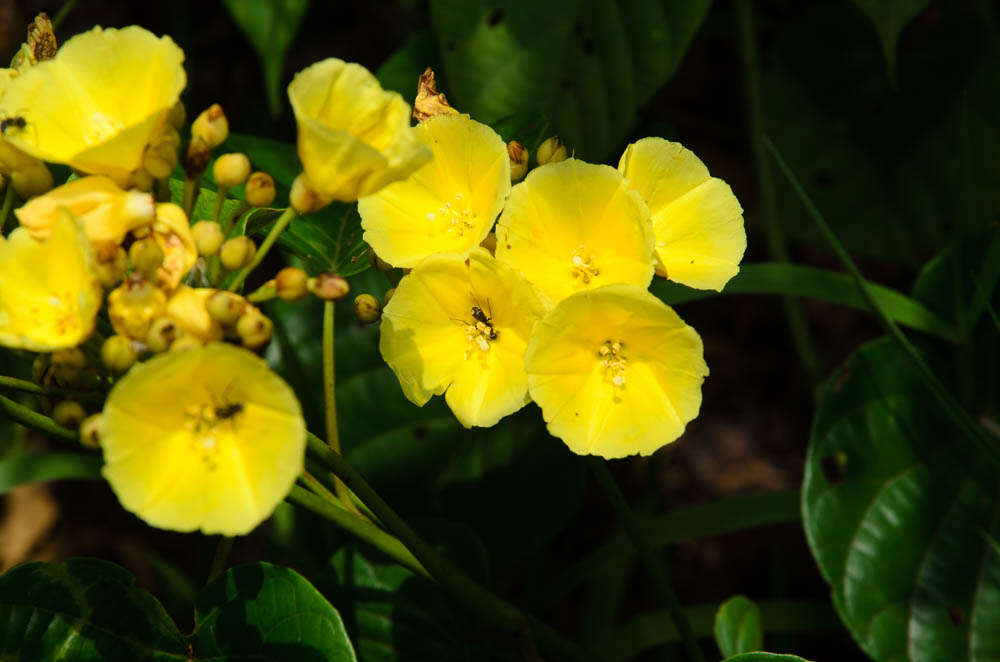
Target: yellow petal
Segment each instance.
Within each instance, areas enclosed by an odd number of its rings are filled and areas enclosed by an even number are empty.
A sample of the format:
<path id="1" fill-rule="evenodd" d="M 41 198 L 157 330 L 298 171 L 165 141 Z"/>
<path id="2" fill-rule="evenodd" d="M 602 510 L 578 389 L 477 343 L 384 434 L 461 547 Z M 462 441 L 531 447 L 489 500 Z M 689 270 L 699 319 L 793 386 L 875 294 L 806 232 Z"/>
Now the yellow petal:
<path id="1" fill-rule="evenodd" d="M 219 290 L 211 288 L 193 288 L 185 286 L 181 286 L 172 294 L 167 302 L 165 313 L 177 326 L 182 332 L 196 337 L 204 342 L 223 339 L 223 330 L 220 324 L 209 315 L 206 306 L 207 300 Z"/>
<path id="2" fill-rule="evenodd" d="M 37 351 L 47 351 L 76 346 L 91 334 L 101 302 L 102 289 L 91 269 L 90 251 L 82 230 L 67 213 L 53 227 L 49 239 L 43 242 L 33 239 L 24 228 L 15 229 L 7 239 L 0 238 L 0 345 Z"/>
<path id="3" fill-rule="evenodd" d="M 34 166 L 38 161 L 15 147 L 0 136 L 0 173 L 9 174 L 15 170 Z M 3 135 L 9 131 L 13 134 L 19 131 L 21 118 L 18 114 L 14 116 L 1 116 L 4 128 Z M 0 69 L 0 99 L 2 99 L 9 80 L 18 74 L 14 69 Z"/>
<path id="4" fill-rule="evenodd" d="M 298 125 L 298 152 L 311 187 L 324 196 L 349 202 L 376 192 L 387 184 L 404 178 L 429 159 L 429 151 L 418 142 L 410 126 L 410 107 L 398 93 L 383 90 L 375 77 L 364 67 L 330 57 L 297 73 L 287 91 Z"/>
<path id="5" fill-rule="evenodd" d="M 422 167 L 407 179 L 387 186 L 378 193 L 361 199 L 358 207 L 365 233 L 364 238 L 381 258 L 397 267 L 409 268 L 433 253 L 466 253 L 481 242 L 489 232 L 510 191 L 510 163 L 505 144 L 494 130 L 463 115 L 439 115 L 426 120 L 415 129 L 420 141 L 433 151 L 433 160 Z"/>
<path id="6" fill-rule="evenodd" d="M 159 286 L 167 290 L 172 290 L 178 286 L 182 278 L 194 267 L 198 257 L 197 247 L 188 220 L 181 207 L 172 203 L 161 203 L 156 205 L 156 221 L 153 227 L 153 237 L 164 253 L 163 265 L 157 270 L 156 277 Z"/>
<path id="7" fill-rule="evenodd" d="M 113 388 L 104 409 L 101 441 L 105 462 L 103 474 L 124 507 L 153 526 L 181 531 L 201 530 L 205 534 L 241 535 L 249 532 L 272 513 L 302 471 L 305 443 L 305 427 L 298 401 L 289 386 L 268 368 L 267 364 L 249 351 L 219 342 L 201 348 L 163 354 L 136 366 Z"/>
<path id="8" fill-rule="evenodd" d="M 625 285 L 613 285 L 579 293 L 562 301 L 536 325 L 524 357 L 531 396 L 539 405 L 551 433 L 562 439 L 573 452 L 615 458 L 635 454 L 648 455 L 680 436 L 688 422 L 697 416 L 701 401 L 701 385 L 709 370 L 704 362 L 701 338 L 669 307 L 643 288 Z"/>
<path id="9" fill-rule="evenodd" d="M 460 422 L 466 426 L 491 426 L 503 417 L 521 408 L 527 401 L 527 380 L 523 365 L 524 352 L 533 324 L 545 311 L 532 287 L 510 268 L 498 263 L 483 248 L 470 251 L 468 259 L 456 254 L 438 254 L 426 259 L 404 277 L 383 313 L 380 346 L 383 357 L 396 374 L 406 397 L 421 406 L 432 396 L 447 391 L 446 401 Z"/>
<path id="10" fill-rule="evenodd" d="M 151 137 L 159 130 L 187 81 L 182 65 L 183 53 L 169 37 L 158 38 L 137 25 L 119 29 L 96 28 L 67 40 L 53 59 L 41 62 L 10 80 L 0 102 L 0 117 L 20 116 L 27 122 L 21 130 L 5 133 L 5 138 L 19 149 L 43 160 L 67 164 L 84 172 L 109 175 L 122 185 L 141 167 L 143 153 Z"/>
<path id="11" fill-rule="evenodd" d="M 741 207 L 728 184 L 717 178 L 710 177 L 707 168 L 693 153 L 679 144 L 658 138 L 645 138 L 627 146 L 618 168 L 648 204 L 652 217 L 658 259 L 669 279 L 695 288 L 720 290 L 737 272 L 746 247 L 746 238 Z"/>
<path id="12" fill-rule="evenodd" d="M 497 258 L 518 270 L 555 304 L 576 292 L 616 283 L 648 286 L 653 276 L 653 238 L 648 209 L 638 194 L 630 190 L 625 179 L 610 166 L 588 164 L 575 159 L 535 168 L 523 182 L 513 187 L 510 198 L 497 224 Z"/>

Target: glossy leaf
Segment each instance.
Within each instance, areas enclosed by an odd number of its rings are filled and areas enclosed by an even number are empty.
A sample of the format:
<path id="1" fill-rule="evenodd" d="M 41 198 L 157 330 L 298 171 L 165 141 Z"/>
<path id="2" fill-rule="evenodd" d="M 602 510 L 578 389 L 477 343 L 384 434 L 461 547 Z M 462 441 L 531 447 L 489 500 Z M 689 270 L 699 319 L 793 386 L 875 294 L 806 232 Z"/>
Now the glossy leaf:
<path id="1" fill-rule="evenodd" d="M 195 618 L 196 630 L 192 638 L 192 646 L 196 655 L 203 658 L 221 657 L 226 660 L 295 660 L 299 662 L 354 662 L 356 657 L 339 614 L 309 582 L 293 570 L 265 563 L 236 566 L 204 588 L 196 604 Z"/>
<path id="2" fill-rule="evenodd" d="M 100 471 L 102 460 L 100 455 L 69 452 L 44 452 L 36 453 L 13 454 L 0 460 L 0 494 L 20 485 L 33 482 L 72 479 L 97 480 L 101 478 Z"/>
<path id="3" fill-rule="evenodd" d="M 611 2 L 600 0 L 538 2 L 527 0 L 497 4 L 484 2 L 470 4 L 464 0 L 433 0 L 430 5 L 432 27 L 441 51 L 449 98 L 457 107 L 488 124 L 517 112 L 542 107 L 550 118 L 553 128 L 582 159 L 603 160 L 613 156 L 636 122 L 638 109 L 674 74 L 709 7 L 711 0 L 618 0 Z"/>
<path id="4" fill-rule="evenodd" d="M 715 639 L 720 651 L 724 657 L 730 657 L 738 654 L 761 650 L 763 644 L 763 629 L 760 608 L 753 602 L 743 596 L 735 596 L 722 604 L 715 616 L 714 629 Z"/>
<path id="5" fill-rule="evenodd" d="M 256 0 L 249 2 L 242 0 L 223 0 L 225 5 L 236 23 L 248 38 L 258 55 L 264 76 L 264 87 L 267 93 L 268 103 L 272 115 L 277 116 L 281 108 L 281 88 L 285 57 L 300 27 L 309 6 L 309 0 Z"/>
<path id="6" fill-rule="evenodd" d="M 896 56 L 900 34 L 909 22 L 927 7 L 929 0 L 851 0 L 869 18 L 878 34 L 880 39 L 888 71 L 891 78 L 895 79 L 896 65 Z"/>
<path id="7" fill-rule="evenodd" d="M 760 652 L 753 652 L 738 655 L 728 658 L 722 662 L 809 662 L 808 660 L 792 654 L 783 654 Z"/>

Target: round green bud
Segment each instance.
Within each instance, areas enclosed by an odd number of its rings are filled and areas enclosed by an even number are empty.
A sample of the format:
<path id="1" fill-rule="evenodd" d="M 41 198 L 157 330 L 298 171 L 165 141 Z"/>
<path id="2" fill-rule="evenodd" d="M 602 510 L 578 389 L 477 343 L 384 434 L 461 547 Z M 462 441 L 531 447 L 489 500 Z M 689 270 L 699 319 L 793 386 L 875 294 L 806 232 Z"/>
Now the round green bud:
<path id="1" fill-rule="evenodd" d="M 206 220 L 195 222 L 191 229 L 199 255 L 206 256 L 206 257 L 214 255 L 218 252 L 225 239 L 220 225 L 217 222 Z"/>
<path id="2" fill-rule="evenodd" d="M 250 175 L 245 188 L 245 202 L 249 205 L 255 207 L 266 207 L 272 204 L 276 195 L 276 189 L 274 180 L 268 173 L 262 172 L 255 172 Z"/>
<path id="3" fill-rule="evenodd" d="M 367 293 L 356 296 L 353 305 L 353 310 L 356 318 L 363 324 L 370 324 L 378 321 L 381 315 L 382 306 L 376 297 Z"/>
<path id="4" fill-rule="evenodd" d="M 137 353 L 131 342 L 127 337 L 120 335 L 113 335 L 103 342 L 101 349 L 101 359 L 103 364 L 110 372 L 118 374 L 123 373 L 129 369 L 135 362 L 137 358 Z"/>
<path id="5" fill-rule="evenodd" d="M 87 416 L 86 412 L 80 403 L 70 400 L 65 400 L 56 405 L 52 413 L 52 418 L 58 425 L 75 431 L 81 424 Z"/>
<path id="6" fill-rule="evenodd" d="M 283 300 L 288 301 L 298 301 L 307 295 L 309 290 L 308 285 L 309 278 L 305 271 L 299 268 L 293 267 L 287 267 L 278 272 L 274 280 L 277 296 Z"/>
<path id="7" fill-rule="evenodd" d="M 569 154 L 565 145 L 559 137 L 554 136 L 547 139 L 541 144 L 536 152 L 536 160 L 539 166 L 551 163 L 556 163 L 566 159 Z"/>
<path id="8" fill-rule="evenodd" d="M 206 310 L 213 320 L 224 326 L 229 326 L 235 323 L 243 313 L 246 303 L 244 299 L 238 295 L 227 291 L 220 290 L 211 295 L 206 302 Z"/>
<path id="9" fill-rule="evenodd" d="M 256 252 L 256 245 L 247 236 L 239 236 L 225 241 L 222 245 L 219 251 L 219 257 L 224 267 L 229 270 L 235 270 L 240 269 L 248 265 L 253 258 Z"/>
<path id="10" fill-rule="evenodd" d="M 251 167 L 249 158 L 244 153 L 230 153 L 219 156 L 213 164 L 213 176 L 219 186 L 229 188 L 240 185 L 247 181 Z"/>

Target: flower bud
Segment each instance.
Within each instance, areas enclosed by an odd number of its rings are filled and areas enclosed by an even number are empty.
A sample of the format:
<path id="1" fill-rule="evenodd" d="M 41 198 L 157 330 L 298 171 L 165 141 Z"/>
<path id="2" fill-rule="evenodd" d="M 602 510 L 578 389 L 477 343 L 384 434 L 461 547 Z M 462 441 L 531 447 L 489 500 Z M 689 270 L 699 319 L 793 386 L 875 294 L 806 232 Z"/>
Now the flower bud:
<path id="1" fill-rule="evenodd" d="M 350 287 L 346 279 L 336 274 L 325 272 L 314 278 L 310 279 L 309 286 L 310 291 L 319 299 L 324 300 L 337 300 L 342 298 L 349 293 Z"/>
<path id="2" fill-rule="evenodd" d="M 214 255 L 218 252 L 224 240 L 224 237 L 220 226 L 217 222 L 204 220 L 196 223 L 191 228 L 195 243 L 199 254 L 206 257 Z"/>
<path id="3" fill-rule="evenodd" d="M 153 320 L 163 315 L 166 307 L 167 299 L 166 294 L 160 289 L 156 287 L 139 272 L 133 272 L 123 283 L 108 295 L 108 312 L 111 323 L 117 333 L 132 339 L 144 341 Z"/>
<path id="4" fill-rule="evenodd" d="M 182 162 L 182 166 L 188 179 L 196 179 L 200 177 L 207 167 L 211 159 L 211 150 L 205 141 L 199 138 L 192 138 L 187 147 Z"/>
<path id="5" fill-rule="evenodd" d="M 235 323 L 243 313 L 246 304 L 243 298 L 233 293 L 220 290 L 211 295 L 206 301 L 205 306 L 208 313 L 213 320 L 224 326 L 229 326 Z"/>
<path id="6" fill-rule="evenodd" d="M 332 202 L 332 198 L 323 195 L 312 189 L 304 173 L 300 173 L 294 180 L 289 195 L 290 203 L 293 208 L 298 214 L 302 215 L 314 212 L 328 205 Z"/>
<path id="7" fill-rule="evenodd" d="M 137 353 L 129 338 L 121 335 L 111 335 L 101 346 L 101 359 L 104 366 L 112 373 L 119 374 L 126 372 L 137 360 Z"/>
<path id="8" fill-rule="evenodd" d="M 236 331 L 240 338 L 244 346 L 250 349 L 256 349 L 261 347 L 269 342 L 273 329 L 273 323 L 266 317 L 255 309 L 240 317 L 236 324 Z"/>
<path id="9" fill-rule="evenodd" d="M 197 116 L 191 127 L 192 139 L 201 139 L 210 150 L 220 145 L 228 138 L 229 132 L 228 121 L 222 108 L 219 104 L 214 104 Z"/>
<path id="10" fill-rule="evenodd" d="M 264 172 L 255 172 L 250 175 L 245 188 L 245 202 L 252 207 L 267 207 L 273 202 L 276 195 L 276 191 L 274 179 L 268 174 Z"/>
<path id="11" fill-rule="evenodd" d="M 25 200 L 42 194 L 53 188 L 54 183 L 52 175 L 47 166 L 40 161 L 13 171 L 10 176 L 10 183 L 19 197 Z"/>
<path id="12" fill-rule="evenodd" d="M 44 380 L 45 376 L 49 369 L 50 365 L 50 355 L 42 353 L 36 356 L 32 364 L 32 380 L 37 383 L 41 384 Z"/>
<path id="13" fill-rule="evenodd" d="M 183 128 L 187 118 L 186 109 L 182 101 L 178 100 L 171 109 L 168 118 L 168 122 L 175 130 L 179 131 Z"/>
<path id="14" fill-rule="evenodd" d="M 70 384 L 76 380 L 82 370 L 86 365 L 86 356 L 80 348 L 75 347 L 55 351 L 51 356 L 51 364 L 50 373 L 54 381 L 59 384 L 66 385 Z"/>
<path id="15" fill-rule="evenodd" d="M 153 321 L 151 325 L 145 341 L 147 348 L 154 353 L 160 353 L 166 351 L 176 339 L 178 335 L 178 328 L 169 317 L 160 317 Z"/>
<path id="16" fill-rule="evenodd" d="M 371 247 L 369 247 L 367 252 L 370 265 L 375 269 L 379 271 L 386 272 L 392 271 L 394 267 L 379 257 Z"/>
<path id="17" fill-rule="evenodd" d="M 378 320 L 381 315 L 381 305 L 377 298 L 370 294 L 365 293 L 355 297 L 353 305 L 353 310 L 356 318 L 363 324 L 370 324 Z"/>
<path id="18" fill-rule="evenodd" d="M 152 280 L 155 276 L 157 270 L 163 264 L 164 256 L 164 252 L 158 243 L 151 236 L 134 242 L 129 249 L 129 258 L 135 270 L 141 273 L 148 279 Z"/>
<path id="19" fill-rule="evenodd" d="M 204 345 L 203 341 L 195 335 L 185 334 L 173 341 L 168 350 L 172 352 L 199 348 Z"/>
<path id="20" fill-rule="evenodd" d="M 308 275 L 302 269 L 294 267 L 287 267 L 278 272 L 274 280 L 277 296 L 283 300 L 288 301 L 296 301 L 305 297 L 308 292 Z"/>
<path id="21" fill-rule="evenodd" d="M 509 142 L 507 146 L 511 165 L 511 182 L 517 182 L 524 178 L 528 168 L 529 154 L 523 144 L 515 140 Z"/>
<path id="22" fill-rule="evenodd" d="M 384 293 L 383 298 L 383 308 L 388 305 L 396 290 L 396 288 L 390 288 Z"/>
<path id="23" fill-rule="evenodd" d="M 155 178 L 162 179 L 168 178 L 178 161 L 178 152 L 180 144 L 180 135 L 173 127 L 168 125 L 150 141 L 143 156 L 143 169 Z"/>
<path id="24" fill-rule="evenodd" d="M 102 425 L 102 415 L 98 413 L 85 418 L 79 426 L 79 436 L 81 444 L 88 448 L 95 449 L 100 448 L 100 441 Z"/>
<path id="25" fill-rule="evenodd" d="M 248 265 L 253 258 L 256 251 L 256 247 L 252 240 L 245 236 L 238 236 L 224 242 L 221 247 L 219 253 L 220 259 L 224 267 L 229 270 L 235 270 L 240 269 Z"/>
<path id="26" fill-rule="evenodd" d="M 539 166 L 551 163 L 556 163 L 566 159 L 568 155 L 567 147 L 558 136 L 552 136 L 544 141 L 539 147 L 536 153 L 536 160 Z"/>
<path id="27" fill-rule="evenodd" d="M 219 156 L 213 164 L 213 175 L 219 187 L 231 188 L 246 182 L 250 173 L 251 165 L 248 157 L 242 153 L 230 153 Z"/>
<path id="28" fill-rule="evenodd" d="M 69 400 L 65 400 L 56 405 L 52 413 L 52 418 L 58 425 L 75 431 L 81 424 L 86 417 L 86 412 L 81 404 L 75 401 Z"/>

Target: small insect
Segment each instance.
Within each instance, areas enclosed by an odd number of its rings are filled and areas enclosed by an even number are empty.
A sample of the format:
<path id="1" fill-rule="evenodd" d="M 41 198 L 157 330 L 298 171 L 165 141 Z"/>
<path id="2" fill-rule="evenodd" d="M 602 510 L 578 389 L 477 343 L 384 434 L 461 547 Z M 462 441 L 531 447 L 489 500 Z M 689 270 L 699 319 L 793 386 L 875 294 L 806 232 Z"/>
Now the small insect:
<path id="1" fill-rule="evenodd" d="M 238 414 L 244 411 L 244 404 L 240 402 L 228 402 L 228 396 L 230 391 L 235 384 L 235 379 L 224 389 L 221 399 L 221 404 L 214 407 L 214 413 L 217 420 L 225 420 L 233 418 Z"/>
<path id="2" fill-rule="evenodd" d="M 27 121 L 22 116 L 11 116 L 0 120 L 0 134 L 6 135 L 9 129 L 14 129 L 23 130 L 27 125 Z"/>
<path id="3" fill-rule="evenodd" d="M 497 336 L 497 333 L 492 323 L 492 318 L 485 313 L 479 306 L 473 306 L 471 310 L 473 318 L 478 322 L 483 324 L 488 328 L 490 340 L 496 340 Z"/>

